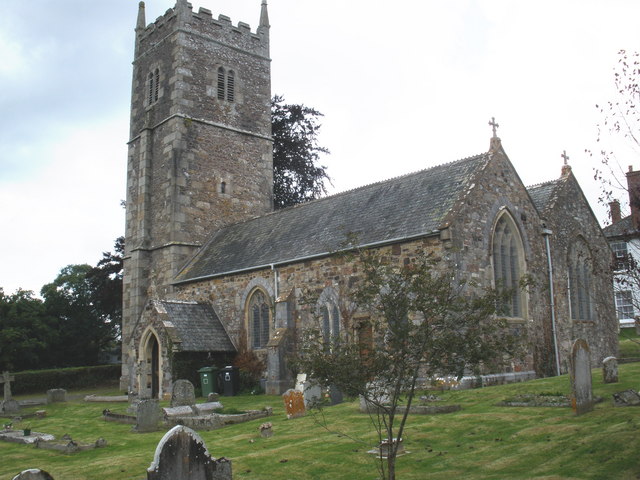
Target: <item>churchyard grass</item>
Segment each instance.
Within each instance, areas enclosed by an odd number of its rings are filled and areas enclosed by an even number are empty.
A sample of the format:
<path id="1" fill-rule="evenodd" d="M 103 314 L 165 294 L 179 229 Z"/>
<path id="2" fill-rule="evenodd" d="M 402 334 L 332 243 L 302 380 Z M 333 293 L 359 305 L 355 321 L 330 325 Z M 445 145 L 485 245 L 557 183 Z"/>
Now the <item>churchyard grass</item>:
<path id="1" fill-rule="evenodd" d="M 619 358 L 624 359 L 629 358 L 640 359 L 640 336 L 636 332 L 635 328 L 625 328 L 620 330 L 619 339 Z"/>
<path id="2" fill-rule="evenodd" d="M 593 411 L 576 417 L 570 408 L 546 407 L 501 407 L 498 403 L 519 394 L 532 393 L 569 393 L 569 379 L 564 376 L 511 385 L 455 392 L 435 392 L 447 403 L 459 403 L 463 409 L 455 413 L 431 416 L 411 415 L 405 435 L 405 448 L 410 453 L 398 459 L 398 478 L 403 479 L 602 479 L 636 479 L 640 474 L 640 463 L 637 459 L 638 437 L 640 433 L 640 407 L 613 407 L 611 394 L 629 388 L 640 389 L 640 363 L 620 365 L 620 383 L 603 385 L 601 368 L 592 370 L 594 394 L 604 399 Z M 241 410 L 261 408 L 266 405 L 274 407 L 274 416 L 216 430 L 199 432 L 213 457 L 224 456 L 233 460 L 234 479 L 298 478 L 303 479 L 376 479 L 377 475 L 373 457 L 367 453 L 376 439 L 367 415 L 357 412 L 357 401 L 326 408 L 322 413 L 287 421 L 280 396 L 254 396 L 220 397 L 225 407 Z M 0 442 L 0 480 L 10 479 L 22 469 L 38 467 L 48 471 L 58 480 L 144 479 L 157 444 L 164 432 L 139 434 L 131 432 L 131 426 L 102 421 L 102 409 L 108 408 L 117 413 L 125 413 L 126 403 L 86 403 L 72 396 L 71 401 L 26 410 L 47 409 L 46 418 L 28 420 L 33 430 L 53 434 L 59 438 L 67 432 L 78 442 L 89 443 L 103 436 L 109 443 L 109 447 L 67 455 L 22 445 Z M 274 436 L 261 439 L 258 427 L 266 421 L 272 421 Z M 321 425 L 325 419 L 329 430 Z"/>

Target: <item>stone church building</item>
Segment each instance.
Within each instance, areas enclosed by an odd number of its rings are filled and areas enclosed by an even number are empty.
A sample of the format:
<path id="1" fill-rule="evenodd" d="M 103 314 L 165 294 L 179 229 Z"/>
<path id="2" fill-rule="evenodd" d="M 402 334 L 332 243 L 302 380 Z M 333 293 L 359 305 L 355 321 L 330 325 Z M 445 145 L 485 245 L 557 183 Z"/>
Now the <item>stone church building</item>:
<path id="1" fill-rule="evenodd" d="M 245 22 L 234 25 L 224 14 L 215 19 L 207 8 L 194 11 L 186 0 L 178 0 L 175 6 L 148 26 L 141 1 L 136 27 L 127 179 L 122 388 L 150 398 L 168 394 L 181 364 L 204 366 L 217 362 L 231 362 L 238 352 L 252 352 L 263 361 L 267 393 L 280 393 L 293 385 L 286 359 L 306 326 L 318 321 L 328 334 L 340 332 L 359 312 L 347 312 L 345 294 L 358 267 L 353 261 L 336 254 L 350 234 L 361 247 L 377 249 L 399 264 L 429 252 L 440 258 L 441 266 L 485 285 L 515 285 L 524 275 L 532 278 L 532 285 L 514 295 L 507 311 L 512 329 L 526 333 L 528 355 L 510 367 L 513 372 L 535 372 L 540 376 L 566 372 L 571 343 L 579 337 L 589 341 L 593 363 L 617 352 L 617 329 L 609 267 L 610 249 L 598 223 L 569 166 L 565 164 L 558 179 L 529 188 L 525 188 L 494 131 L 488 152 L 281 210 L 273 211 L 269 23 L 266 1 L 262 2 L 259 24 L 255 32 Z M 303 305 L 306 291 L 316 294 L 316 305 Z M 359 331 L 365 341 L 376 333 Z M 451 160 L 424 158 L 429 162 Z"/>

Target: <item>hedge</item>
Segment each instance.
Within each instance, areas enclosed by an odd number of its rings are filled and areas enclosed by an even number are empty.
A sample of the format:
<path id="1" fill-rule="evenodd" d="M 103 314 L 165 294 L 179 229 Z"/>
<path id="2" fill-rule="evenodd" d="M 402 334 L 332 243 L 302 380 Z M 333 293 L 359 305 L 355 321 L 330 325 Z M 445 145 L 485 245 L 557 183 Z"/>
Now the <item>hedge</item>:
<path id="1" fill-rule="evenodd" d="M 102 366 L 78 367 L 70 368 L 19 372 L 14 374 L 15 380 L 11 385 L 12 394 L 45 393 L 47 390 L 56 388 L 73 389 L 81 389 L 99 386 L 110 385 L 118 385 L 121 372 L 121 365 L 106 365 Z"/>

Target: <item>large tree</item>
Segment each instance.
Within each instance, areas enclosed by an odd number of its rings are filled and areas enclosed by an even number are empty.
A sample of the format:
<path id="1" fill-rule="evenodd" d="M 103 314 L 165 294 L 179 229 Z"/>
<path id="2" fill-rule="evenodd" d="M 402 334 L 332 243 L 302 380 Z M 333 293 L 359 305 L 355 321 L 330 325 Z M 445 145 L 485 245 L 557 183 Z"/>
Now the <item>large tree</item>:
<path id="1" fill-rule="evenodd" d="M 42 368 L 48 365 L 51 359 L 51 346 L 57 343 L 58 332 L 55 327 L 55 318 L 47 314 L 42 300 L 34 297 L 33 292 L 29 291 L 19 290 L 10 295 L 5 295 L 0 287 L 0 371 L 9 370 L 24 370 Z"/>
<path id="2" fill-rule="evenodd" d="M 325 181 L 331 181 L 326 172 L 326 168 L 318 163 L 321 155 L 329 153 L 328 149 L 318 145 L 317 135 L 321 126 L 318 120 L 323 114 L 313 108 L 302 105 L 285 103 L 284 97 L 275 95 L 272 100 L 271 109 L 273 145 L 274 199 L 274 208 L 282 208 L 314 199 L 326 192 Z"/>
<path id="3" fill-rule="evenodd" d="M 350 396 L 361 396 L 375 413 L 371 417 L 381 443 L 385 439 L 402 438 L 419 378 L 451 375 L 458 377 L 470 372 L 477 372 L 482 365 L 496 367 L 516 352 L 517 341 L 510 333 L 505 320 L 496 318 L 496 305 L 500 304 L 501 295 L 494 291 L 485 291 L 453 279 L 450 271 L 440 268 L 428 257 L 406 264 L 395 264 L 379 254 L 364 251 L 356 257 L 358 275 L 350 279 L 355 284 L 342 311 L 359 312 L 357 316 L 342 319 L 344 324 L 339 335 L 329 339 L 323 331 L 321 319 L 318 328 L 306 330 L 298 366 L 321 385 L 330 385 Z M 382 479 L 396 479 L 395 467 L 398 443 L 391 443 L 388 458 L 378 457 Z"/>

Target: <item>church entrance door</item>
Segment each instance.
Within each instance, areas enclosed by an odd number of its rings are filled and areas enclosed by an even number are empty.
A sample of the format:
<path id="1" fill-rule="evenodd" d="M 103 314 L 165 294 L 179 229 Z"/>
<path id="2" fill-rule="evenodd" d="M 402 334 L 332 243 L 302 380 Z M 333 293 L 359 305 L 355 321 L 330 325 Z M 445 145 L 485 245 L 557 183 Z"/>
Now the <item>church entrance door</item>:
<path id="1" fill-rule="evenodd" d="M 159 398 L 160 393 L 161 371 L 160 346 L 157 338 L 154 332 L 149 331 L 145 339 L 142 343 L 140 354 L 140 358 L 144 369 L 141 373 L 140 384 L 140 393 L 142 398 Z"/>

